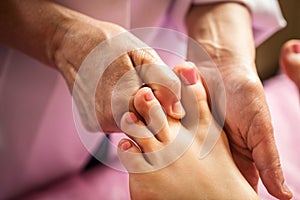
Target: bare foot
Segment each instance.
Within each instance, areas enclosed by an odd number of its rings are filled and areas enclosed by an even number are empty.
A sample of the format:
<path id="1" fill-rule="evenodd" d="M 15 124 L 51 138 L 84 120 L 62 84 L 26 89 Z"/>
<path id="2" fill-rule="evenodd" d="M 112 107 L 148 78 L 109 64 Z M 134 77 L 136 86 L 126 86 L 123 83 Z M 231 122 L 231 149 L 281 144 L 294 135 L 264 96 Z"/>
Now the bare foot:
<path id="1" fill-rule="evenodd" d="M 133 113 L 127 113 L 122 117 L 121 124 L 121 128 L 134 142 L 127 139 L 121 140 L 119 144 L 119 158 L 129 172 L 130 176 L 130 190 L 132 199 L 228 199 L 232 200 L 237 199 L 258 199 L 257 195 L 240 173 L 235 164 L 232 158 L 225 133 L 220 128 L 214 120 L 211 114 L 208 106 L 206 93 L 195 68 L 191 67 L 187 63 L 182 66 L 177 66 L 175 69 L 176 74 L 181 77 L 182 85 L 182 103 L 186 112 L 186 116 L 181 121 L 166 117 L 158 101 L 154 96 L 150 88 L 143 88 L 138 91 L 134 99 L 134 105 L 138 113 L 143 117 L 144 121 L 139 120 Z M 205 156 L 201 157 L 200 152 L 204 149 L 206 152 Z M 215 139 L 216 143 L 206 142 Z"/>
<path id="2" fill-rule="evenodd" d="M 281 50 L 280 63 L 282 68 L 289 77 L 297 86 L 300 93 L 300 40 L 288 40 L 283 46 Z"/>

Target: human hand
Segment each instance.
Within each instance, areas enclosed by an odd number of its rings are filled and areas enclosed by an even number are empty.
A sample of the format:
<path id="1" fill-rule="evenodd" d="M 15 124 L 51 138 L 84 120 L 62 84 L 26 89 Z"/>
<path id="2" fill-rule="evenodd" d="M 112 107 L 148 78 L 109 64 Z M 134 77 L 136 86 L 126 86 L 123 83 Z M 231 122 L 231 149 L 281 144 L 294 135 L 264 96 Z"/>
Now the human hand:
<path id="1" fill-rule="evenodd" d="M 114 37 L 121 34 L 125 35 L 122 41 L 134 41 L 138 39 L 126 31 L 121 27 L 115 24 L 93 20 L 83 16 L 83 20 L 73 20 L 63 34 L 55 36 L 59 42 L 56 48 L 55 61 L 57 67 L 66 80 L 71 91 L 73 91 L 74 82 L 77 80 L 77 88 L 73 95 L 82 120 L 86 128 L 91 131 L 99 131 L 98 126 L 98 122 L 105 133 L 119 131 L 118 123 L 122 116 L 128 109 L 130 99 L 141 86 L 144 81 L 153 89 L 154 93 L 168 114 L 177 119 L 181 118 L 183 114 L 181 104 L 179 103 L 180 91 L 180 82 L 176 75 L 170 71 L 153 49 L 149 48 L 125 52 L 119 55 L 107 66 L 94 64 L 100 62 L 105 63 L 100 59 L 108 59 L 103 54 L 111 54 L 110 49 L 113 53 L 120 49 L 124 49 L 124 45 L 131 45 L 123 42 L 123 46 L 118 42 L 114 42 Z M 96 93 L 93 91 L 92 80 L 95 75 L 97 69 L 92 67 L 92 65 L 102 68 L 103 73 L 97 85 Z M 99 49 L 98 45 L 107 40 L 105 44 L 105 49 Z M 80 72 L 80 66 L 83 64 L 86 69 L 84 73 Z M 122 81 L 122 85 L 118 85 L 118 81 L 122 78 L 126 78 L 126 82 Z M 93 120 L 94 108 L 96 112 L 97 121 Z M 164 83 L 164 87 L 157 82 L 158 78 L 160 83 Z M 131 106 L 130 110 L 135 111 Z"/>
<path id="2" fill-rule="evenodd" d="M 266 102 L 262 85 L 256 73 L 250 68 L 238 65 L 231 67 L 223 67 L 219 68 L 223 78 L 226 96 L 221 97 L 217 91 L 215 99 L 220 100 L 222 99 L 226 101 L 226 107 L 225 112 L 221 115 L 226 115 L 225 120 L 225 129 L 229 139 L 232 152 L 234 159 L 243 175 L 256 190 L 259 176 L 268 190 L 271 194 L 281 199 L 289 199 L 288 197 L 291 193 L 284 184 L 284 179 L 280 163 L 278 152 L 275 143 L 273 133 L 273 128 L 267 103 Z M 277 188 L 283 188 L 283 195 L 281 195 Z M 218 102 L 218 106 L 222 104 L 222 102 Z"/>
<path id="3" fill-rule="evenodd" d="M 259 175 L 269 192 L 269 193 L 280 199 L 288 199 L 292 198 L 292 194 L 284 184 L 284 179 L 273 134 L 273 128 L 271 122 L 269 110 L 265 98 L 262 85 L 258 77 L 255 66 L 255 48 L 251 23 L 251 15 L 248 9 L 242 4 L 230 2 L 196 6 L 192 7 L 187 17 L 187 24 L 189 35 L 199 44 L 203 47 L 216 65 L 221 76 L 222 80 L 214 80 L 215 74 L 210 74 L 206 75 L 206 80 L 210 88 L 210 94 L 213 100 L 217 101 L 216 105 L 220 116 L 225 120 L 225 129 L 228 135 L 234 159 L 242 173 L 255 190 L 257 187 Z M 193 49 L 189 49 L 187 58 L 197 64 L 199 60 Z M 221 81 L 223 81 L 224 87 L 220 88 Z"/>

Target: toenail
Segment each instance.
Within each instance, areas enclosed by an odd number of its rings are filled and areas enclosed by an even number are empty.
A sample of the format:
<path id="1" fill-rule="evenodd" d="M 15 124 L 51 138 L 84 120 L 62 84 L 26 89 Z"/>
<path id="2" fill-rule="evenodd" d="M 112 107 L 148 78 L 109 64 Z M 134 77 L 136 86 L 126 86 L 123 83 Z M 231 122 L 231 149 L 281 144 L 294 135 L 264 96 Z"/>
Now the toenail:
<path id="1" fill-rule="evenodd" d="M 300 53 L 300 44 L 295 44 L 291 47 L 293 47 L 293 52 L 296 53 Z"/>
<path id="2" fill-rule="evenodd" d="M 132 144 L 128 141 L 125 141 L 121 142 L 120 146 L 121 150 L 125 151 L 132 147 Z"/>
<path id="3" fill-rule="evenodd" d="M 126 122 L 130 124 L 136 123 L 138 120 L 137 116 L 133 113 L 129 113 L 128 117 L 126 118 Z"/>
<path id="4" fill-rule="evenodd" d="M 185 84 L 190 85 L 196 84 L 196 83 L 198 79 L 197 74 L 197 70 L 196 72 L 195 68 L 191 68 L 189 69 L 185 69 L 180 72 L 180 75 L 182 80 Z"/>
<path id="5" fill-rule="evenodd" d="M 145 99 L 146 101 L 150 101 L 154 99 L 154 96 L 151 90 L 149 89 L 145 95 Z"/>

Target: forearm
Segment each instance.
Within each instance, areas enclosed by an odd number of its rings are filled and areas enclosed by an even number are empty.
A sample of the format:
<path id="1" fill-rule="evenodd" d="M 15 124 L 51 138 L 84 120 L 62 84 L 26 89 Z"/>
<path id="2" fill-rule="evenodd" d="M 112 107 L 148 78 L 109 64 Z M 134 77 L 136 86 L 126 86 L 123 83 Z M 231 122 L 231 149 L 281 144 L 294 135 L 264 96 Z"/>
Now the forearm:
<path id="1" fill-rule="evenodd" d="M 251 24 L 251 17 L 249 11 L 244 5 L 238 3 L 234 3 L 220 3 L 205 5 L 193 6 L 188 14 L 186 19 L 188 32 L 189 36 L 201 44 L 219 67 L 222 66 L 228 66 L 234 64 L 246 63 L 250 65 L 254 68 L 255 52 L 255 48 Z"/>
<path id="2" fill-rule="evenodd" d="M 63 33 L 67 29 L 69 20 L 75 16 L 71 11 L 52 2 L 41 0 L 10 0 L 8 1 L 0 1 L 0 43 L 17 49 L 32 57 L 33 57 L 50 66 L 54 66 L 53 55 L 58 38 L 53 35 L 57 36 L 57 32 Z"/>

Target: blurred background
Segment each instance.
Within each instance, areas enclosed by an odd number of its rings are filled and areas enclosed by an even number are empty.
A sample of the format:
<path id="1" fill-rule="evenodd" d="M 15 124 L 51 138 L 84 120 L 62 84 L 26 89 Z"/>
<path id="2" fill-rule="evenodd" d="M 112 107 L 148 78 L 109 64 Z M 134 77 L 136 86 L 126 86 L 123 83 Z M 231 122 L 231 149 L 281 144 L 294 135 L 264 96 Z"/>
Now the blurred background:
<path id="1" fill-rule="evenodd" d="M 285 28 L 278 32 L 262 44 L 257 48 L 256 62 L 260 78 L 264 80 L 278 73 L 279 66 L 278 62 L 279 58 L 280 50 L 281 47 L 284 42 L 290 39 L 295 39 L 300 38 L 300 0 L 279 0 L 284 17 L 287 21 L 287 25 Z"/>

